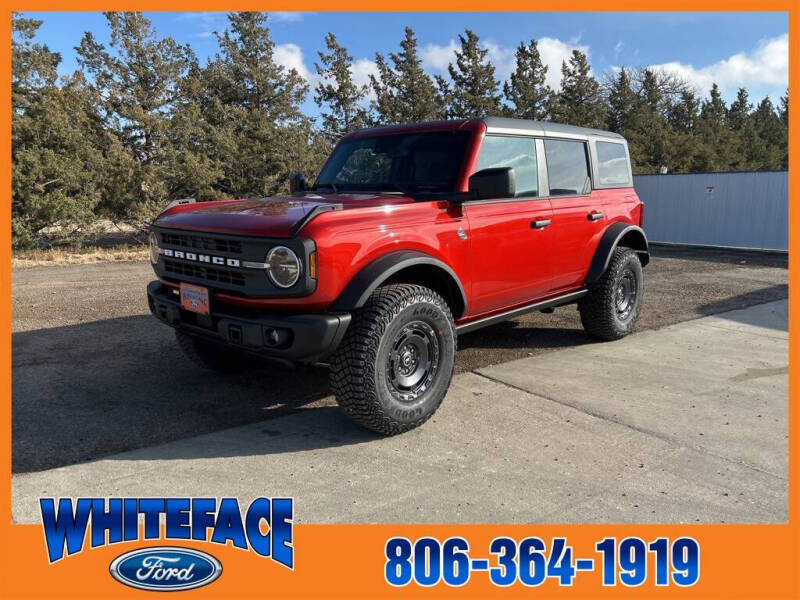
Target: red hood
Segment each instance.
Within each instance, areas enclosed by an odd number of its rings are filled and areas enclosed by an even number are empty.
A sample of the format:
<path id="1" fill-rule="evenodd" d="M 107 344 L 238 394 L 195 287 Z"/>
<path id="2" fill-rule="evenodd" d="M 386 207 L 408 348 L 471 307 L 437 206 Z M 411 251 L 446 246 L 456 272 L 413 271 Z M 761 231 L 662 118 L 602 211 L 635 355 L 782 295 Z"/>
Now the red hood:
<path id="1" fill-rule="evenodd" d="M 337 209 L 346 209 L 410 203 L 415 201 L 411 198 L 399 195 L 371 194 L 334 194 L 322 196 L 318 195 L 218 201 L 179 205 L 167 210 L 156 218 L 153 225 L 177 229 L 223 233 L 237 235 L 280 237 L 291 237 L 296 225 L 317 207 L 329 207 Z"/>

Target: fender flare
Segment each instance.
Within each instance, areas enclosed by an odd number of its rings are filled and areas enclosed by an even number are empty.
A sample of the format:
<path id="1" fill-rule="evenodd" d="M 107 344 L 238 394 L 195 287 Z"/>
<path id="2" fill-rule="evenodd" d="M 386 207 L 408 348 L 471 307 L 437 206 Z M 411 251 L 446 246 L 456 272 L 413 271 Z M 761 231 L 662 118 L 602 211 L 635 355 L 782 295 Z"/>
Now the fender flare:
<path id="1" fill-rule="evenodd" d="M 464 288 L 455 272 L 445 263 L 424 253 L 411 250 L 400 250 L 383 255 L 369 263 L 354 275 L 330 307 L 330 311 L 349 311 L 362 307 L 374 290 L 395 274 L 406 268 L 419 265 L 429 265 L 440 269 L 458 289 L 464 311 L 466 310 L 467 300 Z"/>
<path id="2" fill-rule="evenodd" d="M 604 233 L 596 249 L 588 270 L 584 285 L 589 285 L 597 281 L 607 269 L 614 251 L 624 236 L 630 235 L 635 241 L 633 248 L 639 255 L 643 266 L 647 265 L 649 261 L 649 245 L 645 234 L 641 227 L 622 222 L 616 222 L 609 226 Z"/>

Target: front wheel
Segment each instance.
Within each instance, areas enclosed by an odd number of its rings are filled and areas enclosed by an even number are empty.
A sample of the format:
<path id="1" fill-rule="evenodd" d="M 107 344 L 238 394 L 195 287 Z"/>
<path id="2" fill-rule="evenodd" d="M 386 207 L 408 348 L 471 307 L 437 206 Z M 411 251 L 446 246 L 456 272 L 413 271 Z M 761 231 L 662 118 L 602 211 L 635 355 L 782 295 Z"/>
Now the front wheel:
<path id="1" fill-rule="evenodd" d="M 455 363 L 456 341 L 455 327 L 448 305 L 438 293 L 419 285 L 395 284 L 380 287 L 370 297 L 364 306 L 354 313 L 352 321 L 330 365 L 330 382 L 337 401 L 349 418 L 368 429 L 386 435 L 398 434 L 419 426 L 430 418 L 440 405 L 449 387 Z"/>
<path id="2" fill-rule="evenodd" d="M 639 258 L 635 251 L 629 248 L 620 247 L 615 249 L 606 271 L 596 283 L 591 286 L 588 293 L 579 301 L 578 306 L 585 331 L 595 337 L 605 340 L 615 340 L 623 337 L 632 331 L 641 310 L 644 290 L 643 281 L 643 269 Z"/>

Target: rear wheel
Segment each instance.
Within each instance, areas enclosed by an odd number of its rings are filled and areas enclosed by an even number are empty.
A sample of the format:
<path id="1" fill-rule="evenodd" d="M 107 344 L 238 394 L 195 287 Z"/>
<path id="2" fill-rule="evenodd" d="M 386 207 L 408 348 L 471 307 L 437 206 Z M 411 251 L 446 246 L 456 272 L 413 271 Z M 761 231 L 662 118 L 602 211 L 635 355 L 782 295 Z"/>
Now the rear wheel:
<path id="1" fill-rule="evenodd" d="M 182 331 L 176 329 L 175 333 L 177 342 L 187 357 L 200 367 L 222 373 L 229 374 L 235 374 L 244 372 L 252 368 L 256 362 L 256 358 L 223 345 L 211 342 L 195 336 L 189 335 Z"/>
<path id="2" fill-rule="evenodd" d="M 362 308 L 353 314 L 353 319 L 338 350 L 331 361 L 330 380 L 337 401 L 349 418 L 369 429 L 388 436 L 404 432 L 423 424 L 436 411 L 448 390 L 455 362 L 456 338 L 454 323 L 448 306 L 439 294 L 420 285 L 394 284 L 378 288 Z"/>
<path id="3" fill-rule="evenodd" d="M 620 247 L 615 249 L 607 269 L 598 281 L 592 285 L 587 294 L 579 301 L 578 306 L 585 331 L 591 335 L 606 340 L 614 340 L 623 337 L 632 331 L 641 310 L 644 290 L 643 281 L 643 272 L 640 260 L 635 251 L 629 248 Z"/>

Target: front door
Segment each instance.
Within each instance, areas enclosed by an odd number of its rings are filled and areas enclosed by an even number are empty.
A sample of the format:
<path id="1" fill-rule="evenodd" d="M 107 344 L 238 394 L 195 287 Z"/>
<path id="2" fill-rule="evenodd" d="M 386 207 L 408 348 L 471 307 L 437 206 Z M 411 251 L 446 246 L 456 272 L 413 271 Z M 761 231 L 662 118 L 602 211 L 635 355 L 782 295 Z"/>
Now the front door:
<path id="1" fill-rule="evenodd" d="M 472 290 L 469 312 L 472 316 L 530 302 L 545 295 L 551 286 L 553 241 L 551 224 L 552 214 L 549 199 L 539 197 L 538 166 L 535 141 L 532 137 L 487 135 L 483 140 L 478 158 L 476 172 L 486 168 L 509 167 L 514 169 L 517 193 L 514 198 L 492 199 L 466 202 L 463 206 L 469 225 L 469 234 L 471 238 Z"/>

